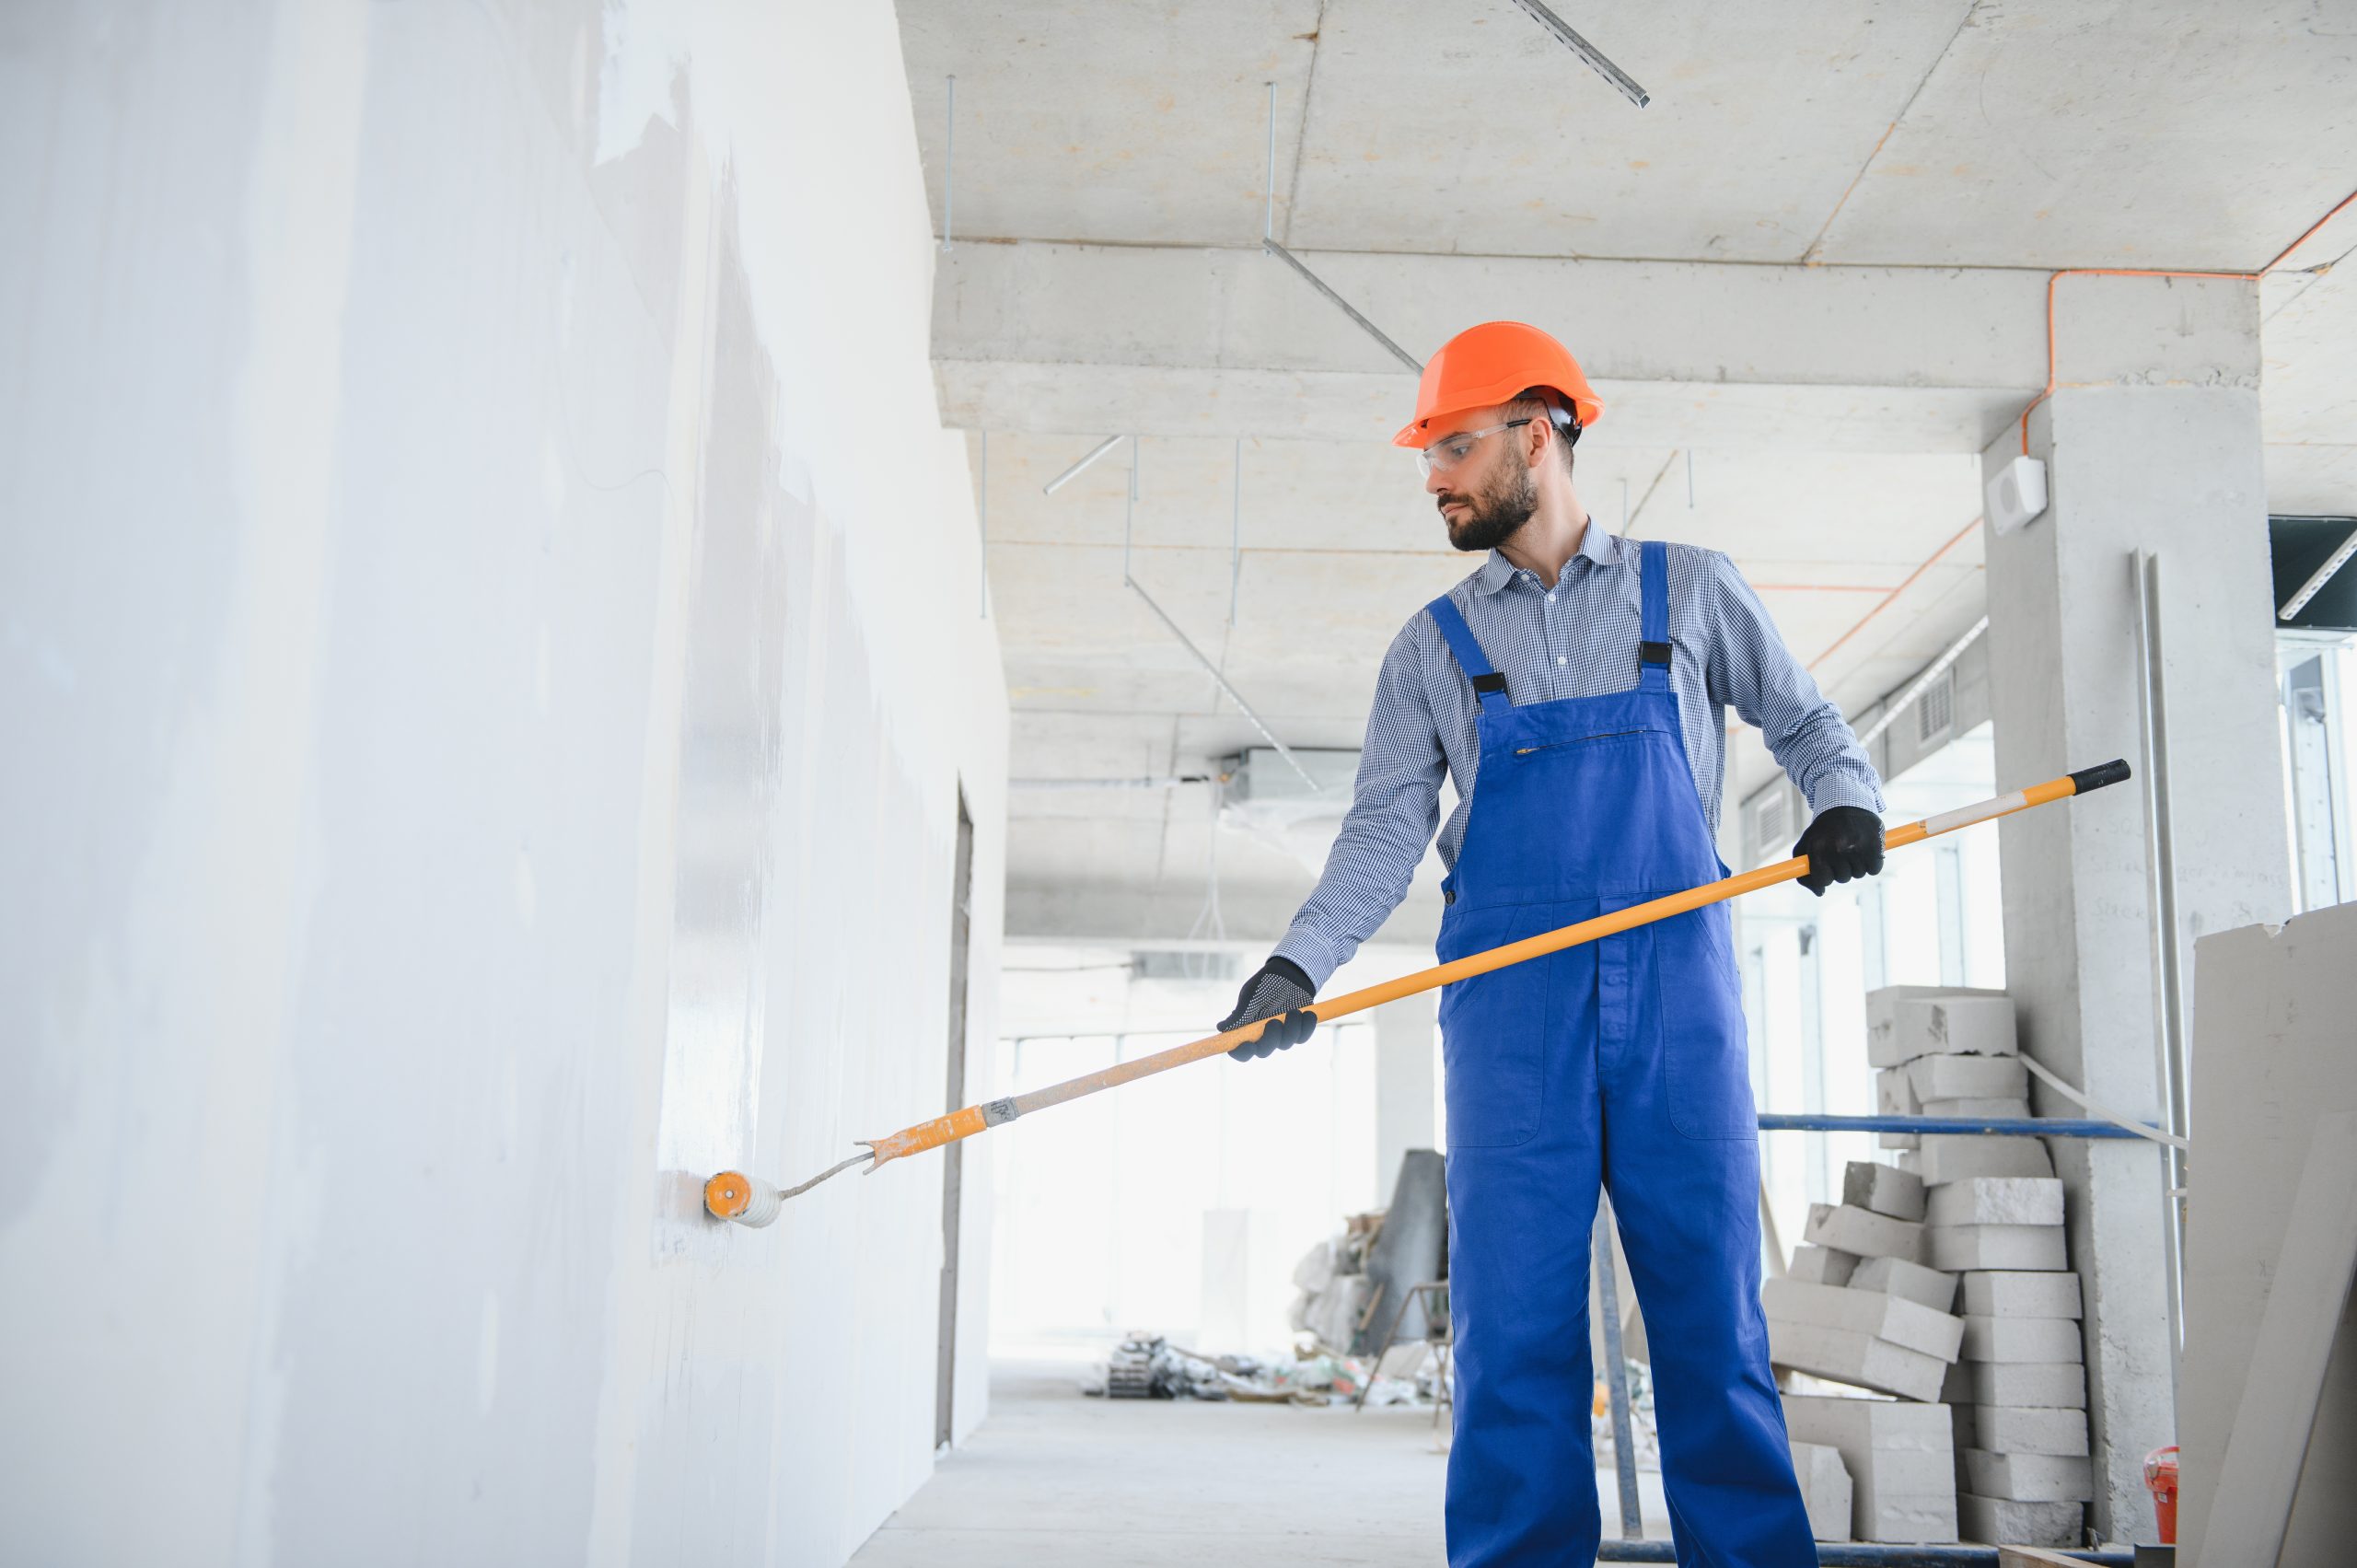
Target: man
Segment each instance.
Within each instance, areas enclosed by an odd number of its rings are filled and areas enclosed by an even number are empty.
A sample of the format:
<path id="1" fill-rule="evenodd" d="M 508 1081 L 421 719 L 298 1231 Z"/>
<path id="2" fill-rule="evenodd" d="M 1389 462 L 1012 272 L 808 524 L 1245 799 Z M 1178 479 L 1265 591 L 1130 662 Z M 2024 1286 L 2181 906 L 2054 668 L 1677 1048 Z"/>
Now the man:
<path id="1" fill-rule="evenodd" d="M 1491 554 L 1480 569 L 1408 621 L 1382 661 L 1352 807 L 1317 887 L 1222 1028 L 1273 1019 L 1237 1056 L 1261 1056 L 1307 1036 L 1314 993 L 1396 907 L 1434 834 L 1443 774 L 1454 775 L 1460 801 L 1440 830 L 1446 905 L 1438 946 L 1445 961 L 1725 876 L 1713 849 L 1726 706 L 1755 725 L 1817 813 L 1794 851 L 1811 858 L 1810 890 L 1881 869 L 1880 784 L 1850 729 L 1789 651 L 1726 556 L 1695 547 L 1620 540 L 1592 522 L 1573 490 L 1573 446 L 1603 408 L 1563 345 L 1531 326 L 1492 321 L 1453 338 L 1423 370 L 1414 418 L 1394 440 L 1416 450 L 1453 546 Z M 1681 1563 L 1782 1568 L 1817 1562 L 1793 1469 L 1760 1310 L 1756 1119 L 1727 911 L 1723 903 L 1447 986 L 1438 1011 L 1446 1059 L 1452 1298 L 1458 1382 L 1446 1515 L 1452 1567 L 1590 1562 L 1601 1533 L 1590 1438 L 1589 1249 L 1599 1184 L 1608 1190 L 1648 1329 L 1666 1496 Z"/>

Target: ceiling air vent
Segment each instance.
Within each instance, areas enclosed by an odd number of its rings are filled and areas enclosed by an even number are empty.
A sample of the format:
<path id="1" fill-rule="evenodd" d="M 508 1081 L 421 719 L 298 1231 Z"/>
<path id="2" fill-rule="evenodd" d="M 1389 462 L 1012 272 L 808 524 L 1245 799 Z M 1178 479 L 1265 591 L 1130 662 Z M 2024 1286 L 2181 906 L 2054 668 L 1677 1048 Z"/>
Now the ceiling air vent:
<path id="1" fill-rule="evenodd" d="M 1926 689 L 1918 702 L 1918 738 L 1926 748 L 1950 732 L 1954 720 L 1954 675 L 1950 673 L 1944 675 Z"/>

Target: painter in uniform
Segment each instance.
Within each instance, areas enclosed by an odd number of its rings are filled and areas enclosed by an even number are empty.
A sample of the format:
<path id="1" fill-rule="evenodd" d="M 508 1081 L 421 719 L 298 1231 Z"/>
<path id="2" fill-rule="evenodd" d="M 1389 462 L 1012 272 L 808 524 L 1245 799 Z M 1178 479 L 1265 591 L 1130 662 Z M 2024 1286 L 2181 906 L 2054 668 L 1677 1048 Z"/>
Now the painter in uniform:
<path id="1" fill-rule="evenodd" d="M 1260 1056 L 1307 1036 L 1315 991 L 1399 902 L 1437 825 L 1440 780 L 1453 773 L 1461 801 L 1440 833 L 1447 875 L 1438 953 L 1446 961 L 1724 877 L 1713 842 L 1726 706 L 1755 725 L 1817 813 L 1794 852 L 1812 859 L 1811 891 L 1881 869 L 1880 783 L 1848 726 L 1790 654 L 1726 556 L 1691 547 L 1618 539 L 1590 521 L 1573 490 L 1570 446 L 1603 412 L 1578 366 L 1554 338 L 1521 323 L 1488 322 L 1454 338 L 1424 369 L 1415 418 L 1394 440 L 1417 450 L 1455 546 L 1492 552 L 1481 568 L 1409 621 L 1384 659 L 1351 810 L 1317 888 L 1222 1028 L 1274 1016 L 1261 1040 L 1235 1053 Z M 1801 1568 L 1817 1562 L 1792 1464 L 1761 1314 L 1756 1119 L 1727 909 L 1721 903 L 1448 986 L 1439 1004 L 1446 1087 L 1451 1298 L 1458 1371 L 1446 1505 L 1449 1562 L 1457 1568 L 1590 1562 L 1601 1528 L 1591 1443 L 1590 1241 L 1599 1186 L 1609 1191 L 1648 1331 L 1666 1494 L 1679 1562 L 1729 1568 Z"/>

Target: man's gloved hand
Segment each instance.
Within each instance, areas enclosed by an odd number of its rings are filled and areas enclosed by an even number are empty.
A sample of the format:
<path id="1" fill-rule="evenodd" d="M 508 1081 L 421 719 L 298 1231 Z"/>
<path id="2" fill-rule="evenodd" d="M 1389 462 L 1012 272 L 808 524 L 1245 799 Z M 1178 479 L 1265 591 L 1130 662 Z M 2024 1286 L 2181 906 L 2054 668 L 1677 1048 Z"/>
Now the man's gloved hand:
<path id="1" fill-rule="evenodd" d="M 1834 806 L 1817 815 L 1794 847 L 1793 854 L 1808 856 L 1812 869 L 1799 881 L 1815 895 L 1820 896 L 1827 886 L 1880 873 L 1884 863 L 1883 822 L 1875 813 L 1857 807 Z"/>
<path id="2" fill-rule="evenodd" d="M 1317 1016 L 1306 1006 L 1314 999 L 1315 988 L 1306 972 L 1288 958 L 1273 956 L 1242 985 L 1234 1011 L 1217 1026 L 1221 1033 L 1263 1018 L 1271 1019 L 1258 1040 L 1234 1047 L 1227 1054 L 1240 1062 L 1263 1057 L 1308 1039 L 1317 1023 Z"/>

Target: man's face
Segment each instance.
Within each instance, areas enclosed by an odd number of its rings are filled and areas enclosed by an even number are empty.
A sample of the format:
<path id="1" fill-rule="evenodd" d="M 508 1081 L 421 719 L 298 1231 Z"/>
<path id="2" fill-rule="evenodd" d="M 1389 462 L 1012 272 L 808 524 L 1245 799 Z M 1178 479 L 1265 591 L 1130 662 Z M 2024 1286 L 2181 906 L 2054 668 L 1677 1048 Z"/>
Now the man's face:
<path id="1" fill-rule="evenodd" d="M 1467 552 L 1489 552 L 1511 539 L 1531 517 L 1538 501 L 1535 482 L 1515 429 L 1486 436 L 1460 466 L 1446 471 L 1436 469 L 1425 478 L 1425 488 L 1434 498 L 1453 547 Z M 1485 411 L 1486 417 L 1465 424 L 1466 430 L 1480 429 L 1498 423 L 1494 411 Z"/>

